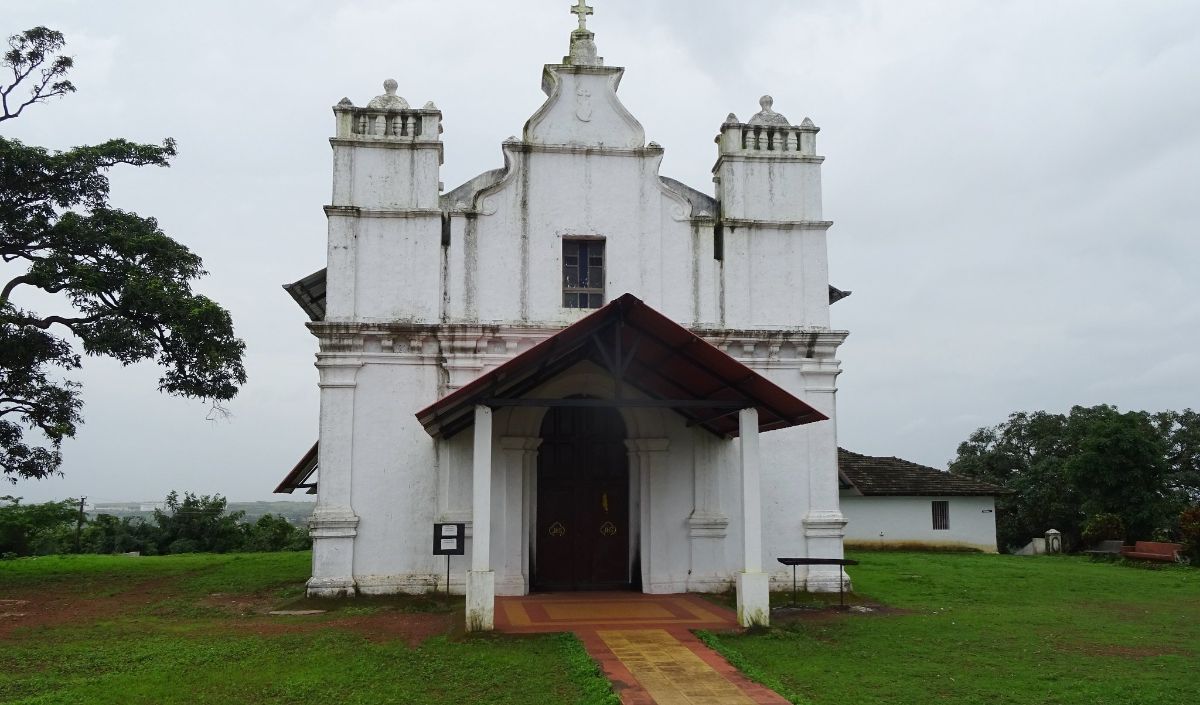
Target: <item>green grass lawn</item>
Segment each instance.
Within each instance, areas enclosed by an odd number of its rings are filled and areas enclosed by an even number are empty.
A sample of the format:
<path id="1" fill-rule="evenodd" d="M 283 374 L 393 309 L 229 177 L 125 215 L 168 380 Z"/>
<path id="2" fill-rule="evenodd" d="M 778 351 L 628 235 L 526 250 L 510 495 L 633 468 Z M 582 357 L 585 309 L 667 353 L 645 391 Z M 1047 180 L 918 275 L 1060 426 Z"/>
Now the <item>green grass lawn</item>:
<path id="1" fill-rule="evenodd" d="M 858 601 L 883 603 L 893 612 L 810 617 L 761 633 L 709 637 L 712 643 L 739 667 L 798 703 L 918 705 L 941 702 L 961 704 L 1168 705 L 1200 703 L 1200 570 L 1172 566 L 1155 570 L 1118 563 L 1095 563 L 1075 557 L 1020 557 L 967 554 L 863 553 L 850 555 L 863 563 L 850 571 Z"/>
<path id="2" fill-rule="evenodd" d="M 394 633 L 396 622 L 422 611 L 459 613 L 462 601 L 448 607 L 427 599 L 358 600 L 332 604 L 330 613 L 313 617 L 272 617 L 261 613 L 275 605 L 311 607 L 299 598 L 310 567 L 310 553 L 215 556 L 207 555 L 142 558 L 108 557 L 56 557 L 0 562 L 0 602 L 0 613 L 30 612 L 33 625 L 6 629 L 5 618 L 0 618 L 0 703 L 118 705 L 191 703 L 308 703 L 324 701 L 368 705 L 391 703 L 615 704 L 610 687 L 574 636 L 556 635 L 526 638 L 464 637 L 445 615 L 419 615 L 443 626 L 414 644 Z"/>
<path id="3" fill-rule="evenodd" d="M 307 703 L 331 700 L 348 703 L 487 703 L 504 704 L 615 703 L 609 687 L 574 636 L 466 637 L 451 622 L 461 619 L 461 600 L 446 604 L 439 598 L 365 598 L 329 603 L 304 599 L 301 587 L 309 571 L 310 553 L 136 558 L 84 556 L 0 561 L 0 614 L 30 612 L 22 622 L 0 616 L 0 703 L 44 704 Z M 851 602 L 886 606 L 873 614 L 813 613 L 765 632 L 705 637 L 736 665 L 798 703 L 822 705 L 962 703 L 1087 705 L 1200 704 L 1200 569 L 1172 567 L 1156 569 L 1059 557 L 1022 558 L 976 554 L 858 553 Z M 312 617 L 272 617 L 263 613 L 274 607 L 300 608 L 329 607 L 329 613 Z"/>

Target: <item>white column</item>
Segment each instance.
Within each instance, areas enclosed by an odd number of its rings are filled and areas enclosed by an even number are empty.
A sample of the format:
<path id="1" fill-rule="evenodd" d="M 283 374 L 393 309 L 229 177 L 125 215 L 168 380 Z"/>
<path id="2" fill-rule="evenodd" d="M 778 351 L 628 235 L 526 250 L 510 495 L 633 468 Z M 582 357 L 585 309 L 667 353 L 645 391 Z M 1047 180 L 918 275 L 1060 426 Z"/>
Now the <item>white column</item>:
<path id="1" fill-rule="evenodd" d="M 492 455 L 492 409 L 481 405 L 475 407 L 474 416 L 472 546 L 472 570 L 468 573 L 466 589 L 466 626 L 468 631 L 491 631 L 494 627 L 495 573 L 491 569 L 491 505 Z"/>
<path id="2" fill-rule="evenodd" d="M 762 519 L 760 483 L 761 465 L 759 445 L 759 425 L 757 409 L 749 408 L 739 412 L 740 452 L 740 468 L 742 484 L 743 553 L 743 571 L 738 574 L 736 584 L 738 621 L 740 626 L 769 625 L 769 576 L 762 571 Z"/>
<path id="3" fill-rule="evenodd" d="M 758 414 L 756 408 L 742 409 L 739 415 L 740 452 L 742 487 L 743 532 L 744 552 L 743 571 L 749 573 L 760 573 L 762 568 L 762 520 L 760 478 L 761 471 Z"/>
<path id="4" fill-rule="evenodd" d="M 491 571 L 490 558 L 492 471 L 492 410 L 485 406 L 476 406 L 474 413 L 473 480 L 473 495 L 472 518 L 473 530 L 472 553 L 472 571 Z"/>
<path id="5" fill-rule="evenodd" d="M 332 597 L 355 594 L 356 588 L 353 572 L 354 543 L 359 519 L 352 508 L 353 448 L 356 376 L 363 363 L 321 356 L 317 364 L 320 375 L 320 431 L 318 500 L 310 525 L 313 542 L 312 578 L 306 583 L 309 596 Z"/>

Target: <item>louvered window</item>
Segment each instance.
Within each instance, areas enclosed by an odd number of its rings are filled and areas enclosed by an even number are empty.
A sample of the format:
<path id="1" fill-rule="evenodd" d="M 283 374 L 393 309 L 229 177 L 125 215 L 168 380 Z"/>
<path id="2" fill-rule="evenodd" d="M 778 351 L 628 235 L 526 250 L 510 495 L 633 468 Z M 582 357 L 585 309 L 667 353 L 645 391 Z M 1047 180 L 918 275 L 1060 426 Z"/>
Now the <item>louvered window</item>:
<path id="1" fill-rule="evenodd" d="M 949 530 L 949 501 L 932 501 L 932 526 L 933 530 Z"/>

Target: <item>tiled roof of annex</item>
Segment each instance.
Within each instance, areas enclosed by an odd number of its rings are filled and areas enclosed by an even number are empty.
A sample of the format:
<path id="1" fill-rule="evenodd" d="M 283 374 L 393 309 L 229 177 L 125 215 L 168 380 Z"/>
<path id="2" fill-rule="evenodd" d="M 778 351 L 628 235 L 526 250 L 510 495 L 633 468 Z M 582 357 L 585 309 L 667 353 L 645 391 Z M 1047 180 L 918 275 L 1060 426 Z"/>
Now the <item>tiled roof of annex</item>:
<path id="1" fill-rule="evenodd" d="M 863 455 L 839 448 L 838 462 L 839 472 L 844 482 L 864 496 L 987 496 L 1008 494 L 1010 492 L 999 486 L 942 471 L 895 457 L 875 457 Z"/>

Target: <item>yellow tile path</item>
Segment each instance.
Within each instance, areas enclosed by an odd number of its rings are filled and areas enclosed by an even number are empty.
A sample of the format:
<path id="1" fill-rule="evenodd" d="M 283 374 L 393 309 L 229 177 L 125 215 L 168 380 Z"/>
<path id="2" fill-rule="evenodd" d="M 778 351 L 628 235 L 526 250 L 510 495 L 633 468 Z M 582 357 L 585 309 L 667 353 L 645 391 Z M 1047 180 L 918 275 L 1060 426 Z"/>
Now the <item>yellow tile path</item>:
<path id="1" fill-rule="evenodd" d="M 754 701 L 669 633 L 661 629 L 598 631 L 598 635 L 637 679 L 658 705 L 756 705 Z"/>

